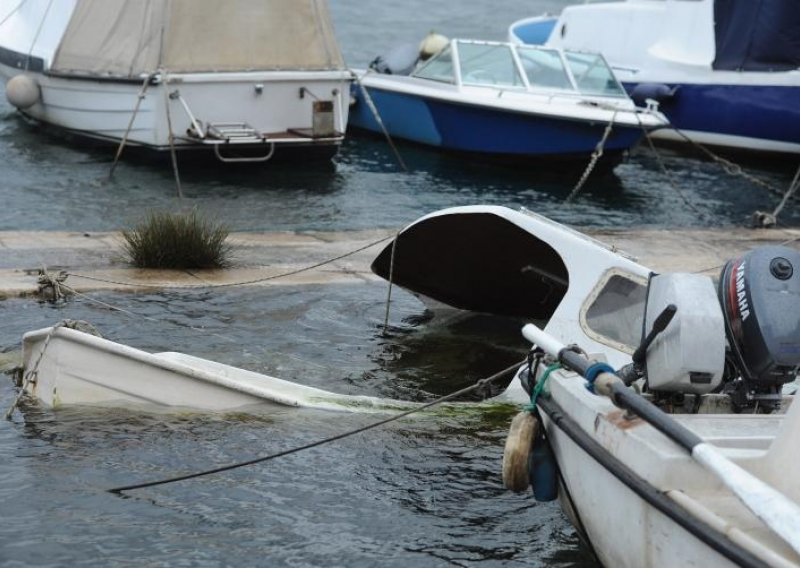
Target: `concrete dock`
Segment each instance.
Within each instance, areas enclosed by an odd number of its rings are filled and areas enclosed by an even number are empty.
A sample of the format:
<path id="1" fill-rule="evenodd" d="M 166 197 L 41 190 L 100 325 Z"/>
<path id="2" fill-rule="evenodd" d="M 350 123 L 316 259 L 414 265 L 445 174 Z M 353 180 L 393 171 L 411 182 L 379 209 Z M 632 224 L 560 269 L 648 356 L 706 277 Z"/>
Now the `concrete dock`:
<path id="1" fill-rule="evenodd" d="M 376 280 L 369 267 L 371 262 L 395 234 L 391 229 L 347 232 L 296 232 L 234 233 L 228 238 L 233 250 L 233 267 L 223 270 L 184 271 L 170 270 L 147 270 L 131 268 L 124 258 L 121 235 L 116 233 L 39 232 L 0 232 L 0 298 L 31 295 L 37 293 L 39 269 L 46 269 L 53 277 L 63 270 L 68 274 L 64 283 L 75 291 L 151 289 L 162 287 L 193 287 L 247 283 L 251 285 L 288 285 L 342 283 L 360 283 Z M 794 248 L 800 248 L 800 229 L 741 229 L 719 230 L 654 230 L 584 231 L 589 235 L 635 258 L 642 264 L 658 272 L 671 271 L 704 272 L 715 275 L 727 260 L 759 245 L 787 243 Z"/>

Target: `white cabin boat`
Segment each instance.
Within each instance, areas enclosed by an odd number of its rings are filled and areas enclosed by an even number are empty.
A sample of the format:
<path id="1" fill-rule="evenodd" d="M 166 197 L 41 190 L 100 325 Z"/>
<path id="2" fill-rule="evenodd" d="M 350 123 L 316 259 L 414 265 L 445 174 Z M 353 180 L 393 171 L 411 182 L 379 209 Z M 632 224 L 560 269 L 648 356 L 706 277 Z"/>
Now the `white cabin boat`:
<path id="1" fill-rule="evenodd" d="M 156 150 L 212 150 L 221 161 L 264 161 L 285 150 L 296 149 L 304 156 L 333 156 L 342 141 L 347 123 L 351 73 L 345 68 L 325 0 L 232 0 L 221 3 L 210 0 L 156 0 L 147 2 L 130 0 L 0 0 L 0 75 L 6 82 L 6 96 L 26 117 L 82 138 Z"/>
<path id="2" fill-rule="evenodd" d="M 786 392 L 792 391 L 800 360 L 800 330 L 797 325 L 800 302 L 800 252 L 786 247 L 763 247 L 728 263 L 722 275 L 719 296 L 710 278 L 694 274 L 656 274 L 606 246 L 530 212 L 482 206 L 453 208 L 428 215 L 405 229 L 374 261 L 373 271 L 434 305 L 548 322 L 541 335 L 524 334 L 536 344 L 530 361 L 499 399 L 529 403 L 538 386 L 544 392 L 535 400 L 544 433 L 535 438 L 523 463 L 537 499 L 549 500 L 558 496 L 565 511 L 603 565 L 617 567 L 670 566 L 800 566 L 800 456 L 795 448 L 800 431 L 800 408 Z M 587 380 L 568 368 L 550 368 L 553 354 L 538 337 L 559 345 L 576 344 L 594 361 L 601 362 L 646 391 L 646 399 L 662 410 L 656 411 L 695 436 L 737 475 L 719 476 L 656 427 L 587 388 Z M 644 367 L 631 365 L 633 357 L 657 315 L 670 303 L 677 305 L 676 314 L 646 351 Z M 767 509 L 767 521 L 750 508 Z M 752 490 L 752 484 L 767 488 L 767 494 Z"/>

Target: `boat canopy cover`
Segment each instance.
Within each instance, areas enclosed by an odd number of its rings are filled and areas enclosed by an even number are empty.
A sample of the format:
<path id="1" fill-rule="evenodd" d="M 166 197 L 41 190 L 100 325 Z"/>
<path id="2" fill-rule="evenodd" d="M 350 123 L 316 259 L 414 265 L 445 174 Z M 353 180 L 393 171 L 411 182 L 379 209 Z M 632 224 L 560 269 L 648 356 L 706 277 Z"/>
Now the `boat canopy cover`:
<path id="1" fill-rule="evenodd" d="M 716 49 L 716 57 L 713 63 L 713 68 L 719 70 L 771 71 L 785 71 L 800 67 L 800 11 L 797 6 L 797 0 L 716 0 L 714 6 Z"/>
<path id="2" fill-rule="evenodd" d="M 477 212 L 434 216 L 420 221 L 403 230 L 376 258 L 371 267 L 374 273 L 410 291 L 457 309 L 490 314 L 546 320 L 551 317 L 565 296 L 569 285 L 569 272 L 559 253 L 550 245 L 511 221 L 489 212 Z"/>
<path id="3" fill-rule="evenodd" d="M 326 1 L 321 0 L 145 0 L 79 0 L 54 59 L 52 70 L 57 73 L 127 78 L 137 77 L 163 69 L 172 73 L 225 72 L 265 70 L 323 70 L 344 69 L 344 63 L 334 32 Z"/>

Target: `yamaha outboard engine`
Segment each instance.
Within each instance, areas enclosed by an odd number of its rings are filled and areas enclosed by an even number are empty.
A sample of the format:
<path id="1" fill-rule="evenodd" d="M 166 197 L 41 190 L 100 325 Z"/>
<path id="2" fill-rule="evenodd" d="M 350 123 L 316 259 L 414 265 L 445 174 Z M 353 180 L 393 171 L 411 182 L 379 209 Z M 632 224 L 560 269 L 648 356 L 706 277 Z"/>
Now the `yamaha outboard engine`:
<path id="1" fill-rule="evenodd" d="M 723 311 L 728 346 L 724 392 L 730 395 L 735 409 L 757 408 L 769 411 L 779 408 L 783 384 L 795 380 L 800 364 L 800 252 L 783 246 L 766 246 L 754 250 L 727 263 L 722 270 L 718 292 Z"/>

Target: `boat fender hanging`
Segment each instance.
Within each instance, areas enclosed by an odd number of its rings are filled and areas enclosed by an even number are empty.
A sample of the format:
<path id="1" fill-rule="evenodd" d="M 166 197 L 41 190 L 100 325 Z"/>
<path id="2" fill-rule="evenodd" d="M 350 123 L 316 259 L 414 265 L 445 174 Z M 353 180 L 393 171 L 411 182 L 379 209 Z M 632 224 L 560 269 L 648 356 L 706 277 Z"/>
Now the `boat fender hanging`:
<path id="1" fill-rule="evenodd" d="M 511 423 L 505 445 L 502 466 L 503 483 L 507 489 L 516 492 L 523 492 L 530 486 L 529 460 L 533 443 L 539 429 L 538 419 L 527 410 L 516 415 Z"/>
<path id="2" fill-rule="evenodd" d="M 424 61 L 437 54 L 449 44 L 449 39 L 445 36 L 431 31 L 421 42 L 419 46 L 419 60 Z"/>
<path id="3" fill-rule="evenodd" d="M 13 77 L 6 83 L 6 95 L 9 102 L 17 108 L 23 110 L 29 108 L 39 101 L 40 97 L 40 89 L 36 80 L 29 75 L 21 74 Z"/>
<path id="4" fill-rule="evenodd" d="M 660 103 L 670 99 L 674 96 L 679 87 L 671 87 L 667 85 L 659 83 L 640 83 L 634 87 L 630 94 L 631 97 L 637 105 L 642 106 L 646 104 L 647 99 L 651 99 Z"/>
<path id="5" fill-rule="evenodd" d="M 540 502 L 554 501 L 558 495 L 558 474 L 556 460 L 549 443 L 544 434 L 544 429 L 540 428 L 535 435 L 530 453 L 528 468 L 530 478 L 529 482 L 535 499 Z"/>

